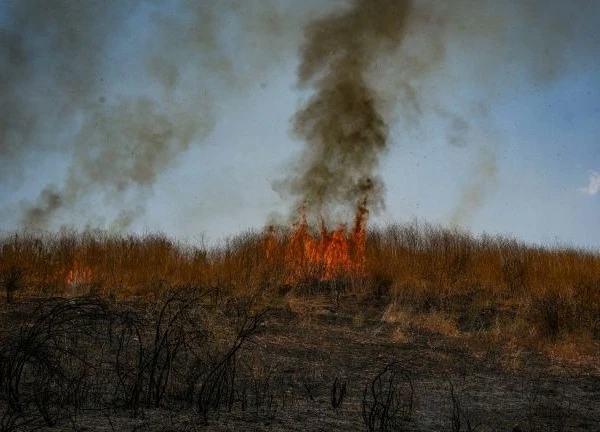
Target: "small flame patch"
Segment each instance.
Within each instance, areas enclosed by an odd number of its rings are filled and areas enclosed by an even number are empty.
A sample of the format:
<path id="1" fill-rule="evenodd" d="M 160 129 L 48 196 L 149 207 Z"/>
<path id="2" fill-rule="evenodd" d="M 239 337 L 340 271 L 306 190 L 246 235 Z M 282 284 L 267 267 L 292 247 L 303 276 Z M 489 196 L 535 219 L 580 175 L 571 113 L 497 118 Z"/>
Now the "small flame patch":
<path id="1" fill-rule="evenodd" d="M 91 283 L 93 274 L 91 269 L 83 264 L 79 259 L 75 259 L 72 267 L 69 271 L 67 275 L 65 280 L 67 285 L 72 286 L 76 286 L 85 285 Z"/>

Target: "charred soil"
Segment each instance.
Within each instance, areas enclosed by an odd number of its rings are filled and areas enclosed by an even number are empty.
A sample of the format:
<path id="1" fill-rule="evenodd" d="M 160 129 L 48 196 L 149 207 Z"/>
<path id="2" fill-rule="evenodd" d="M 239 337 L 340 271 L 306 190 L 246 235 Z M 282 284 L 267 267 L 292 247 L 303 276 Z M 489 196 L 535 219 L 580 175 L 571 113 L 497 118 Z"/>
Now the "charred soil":
<path id="1" fill-rule="evenodd" d="M 553 351 L 507 343 L 501 346 L 484 339 L 479 333 L 445 326 L 443 319 L 412 315 L 390 320 L 389 311 L 353 294 L 296 296 L 293 289 L 267 309 L 245 302 L 215 305 L 209 294 L 171 293 L 153 301 L 110 302 L 96 297 L 29 300 L 10 304 L 2 307 L 2 396 L 0 403 L 3 430 L 232 430 L 463 431 L 600 431 L 600 373 L 595 352 L 577 362 L 553 355 Z"/>

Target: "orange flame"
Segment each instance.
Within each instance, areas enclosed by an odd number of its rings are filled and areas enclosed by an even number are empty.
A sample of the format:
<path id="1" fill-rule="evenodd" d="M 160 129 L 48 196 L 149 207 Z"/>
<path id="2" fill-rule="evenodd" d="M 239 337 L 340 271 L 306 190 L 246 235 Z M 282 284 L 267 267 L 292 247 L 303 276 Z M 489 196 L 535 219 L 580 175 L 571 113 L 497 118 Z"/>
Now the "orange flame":
<path id="1" fill-rule="evenodd" d="M 68 273 L 66 277 L 66 281 L 67 285 L 74 286 L 83 285 L 91 283 L 92 279 L 92 270 L 88 267 L 83 264 L 79 259 L 74 259 L 73 265 L 71 269 Z"/>
<path id="2" fill-rule="evenodd" d="M 348 230 L 344 223 L 332 231 L 328 230 L 323 219 L 321 220 L 319 233 L 314 234 L 308 224 L 304 208 L 300 208 L 300 221 L 293 225 L 292 233 L 285 247 L 285 258 L 287 278 L 286 282 L 292 283 L 304 280 L 328 280 L 350 275 L 358 275 L 364 273 L 365 259 L 366 227 L 368 211 L 362 203 L 357 209 L 352 230 Z M 267 255 L 271 254 L 271 248 L 267 247 Z"/>

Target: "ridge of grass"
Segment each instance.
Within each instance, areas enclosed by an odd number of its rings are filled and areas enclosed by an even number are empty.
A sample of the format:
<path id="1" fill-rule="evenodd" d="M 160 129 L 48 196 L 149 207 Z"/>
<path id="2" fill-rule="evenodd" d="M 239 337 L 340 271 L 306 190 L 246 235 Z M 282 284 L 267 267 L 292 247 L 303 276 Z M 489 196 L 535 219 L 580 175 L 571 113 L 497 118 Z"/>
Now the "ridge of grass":
<path id="1" fill-rule="evenodd" d="M 484 235 L 476 237 L 458 229 L 449 229 L 415 222 L 369 229 L 366 245 L 365 274 L 328 282 L 308 281 L 292 286 L 286 281 L 285 247 L 291 233 L 284 228 L 261 232 L 252 231 L 233 237 L 214 247 L 198 247 L 175 241 L 161 234 L 116 236 L 101 232 L 15 233 L 0 238 L 0 283 L 8 301 L 13 298 L 63 296 L 90 294 L 119 299 L 158 297 L 169 289 L 185 287 L 211 291 L 213 303 L 226 305 L 231 299 L 260 298 L 261 307 L 285 304 L 288 299 L 299 299 L 317 295 L 329 295 L 334 307 L 340 307 L 340 293 L 379 310 L 382 320 L 400 325 L 423 325 L 443 332 L 479 335 L 494 344 L 524 344 L 540 346 L 578 340 L 573 357 L 600 344 L 600 252 L 567 247 L 546 247 L 526 244 L 510 238 Z"/>

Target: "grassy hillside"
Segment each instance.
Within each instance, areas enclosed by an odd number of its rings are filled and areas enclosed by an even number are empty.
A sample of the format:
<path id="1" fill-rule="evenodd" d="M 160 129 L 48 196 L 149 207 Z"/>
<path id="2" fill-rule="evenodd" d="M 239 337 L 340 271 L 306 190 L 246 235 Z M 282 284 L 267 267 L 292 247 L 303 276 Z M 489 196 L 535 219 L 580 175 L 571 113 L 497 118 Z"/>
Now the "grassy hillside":
<path id="1" fill-rule="evenodd" d="M 569 248 L 536 247 L 501 237 L 475 237 L 459 231 L 415 223 L 354 232 L 279 228 L 239 235 L 208 249 L 176 242 L 160 235 L 114 236 L 99 232 L 47 234 L 11 234 L 0 241 L 0 281 L 7 303 L 0 308 L 0 388 L 0 431 L 85 423 L 94 429 L 101 423 L 125 425 L 149 415 L 145 425 L 181 424 L 182 430 L 195 430 L 195 424 L 210 424 L 218 430 L 245 429 L 250 424 L 258 430 L 288 430 L 290 426 L 355 430 L 362 422 L 367 430 L 382 430 L 378 424 L 419 425 L 416 430 L 459 430 L 466 421 L 508 425 L 519 423 L 531 431 L 567 424 L 591 425 L 597 413 L 586 404 L 597 390 L 597 360 L 600 356 L 600 253 Z M 398 397 L 399 404 L 391 414 L 379 404 Z M 509 401 L 498 414 L 496 397 Z M 159 413 L 167 407 L 171 414 L 165 417 Z"/>
<path id="2" fill-rule="evenodd" d="M 432 323 L 437 320 L 444 332 L 474 332 L 525 337 L 528 341 L 541 340 L 554 341 L 566 337 L 592 341 L 600 340 L 600 257 L 598 253 L 570 248 L 551 248 L 527 245 L 513 239 L 484 236 L 476 238 L 461 231 L 414 223 L 409 225 L 394 225 L 369 231 L 366 240 L 365 262 L 361 271 L 324 281 L 307 275 L 290 280 L 290 268 L 299 265 L 289 254 L 290 231 L 282 229 L 262 232 L 250 232 L 226 240 L 219 247 L 201 248 L 176 242 L 161 235 L 131 236 L 114 236 L 99 232 L 47 234 L 15 234 L 3 238 L 0 243 L 0 277 L 6 297 L 49 296 L 70 296 L 90 293 L 120 299 L 161 295 L 168 289 L 182 287 L 211 290 L 215 302 L 225 302 L 229 298 L 254 297 L 264 304 L 281 303 L 282 299 L 314 295 L 336 295 L 336 301 L 348 296 L 379 306 L 383 319 L 400 322 L 413 320 Z"/>

